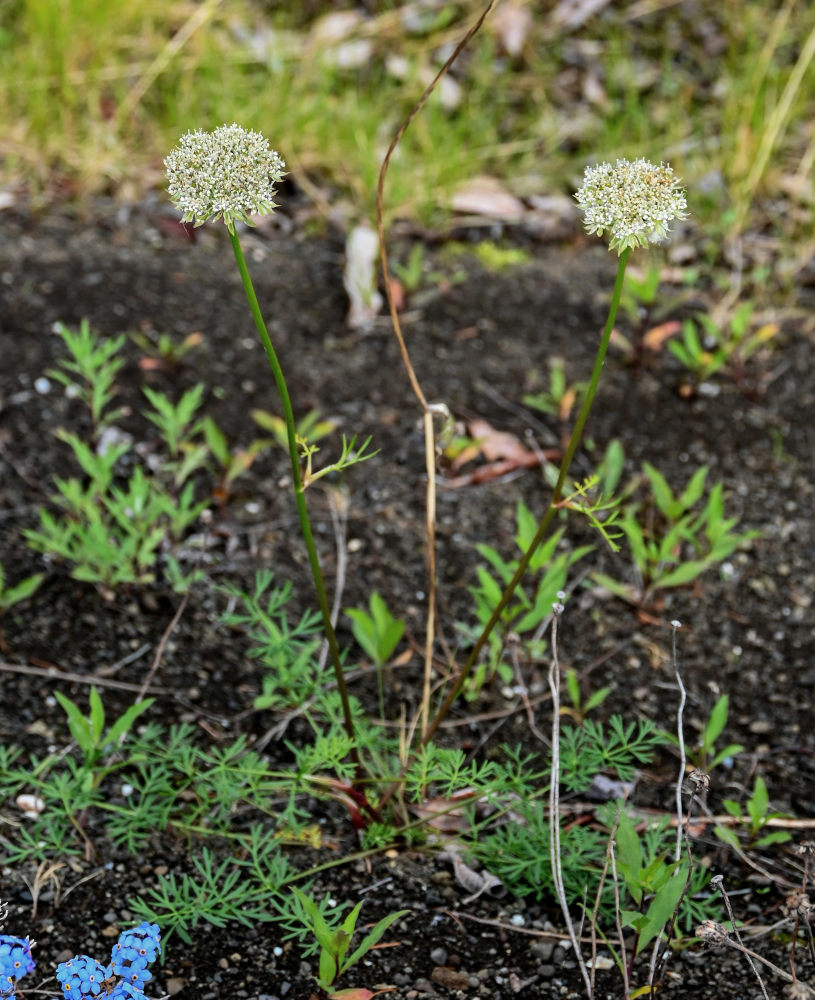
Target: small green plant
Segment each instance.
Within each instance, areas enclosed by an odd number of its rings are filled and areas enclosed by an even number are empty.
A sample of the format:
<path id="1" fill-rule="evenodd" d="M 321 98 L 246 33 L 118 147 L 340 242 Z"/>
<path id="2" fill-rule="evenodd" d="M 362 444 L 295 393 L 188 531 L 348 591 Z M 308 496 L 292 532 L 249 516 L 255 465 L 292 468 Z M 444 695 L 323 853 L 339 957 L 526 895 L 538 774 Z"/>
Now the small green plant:
<path id="1" fill-rule="evenodd" d="M 644 316 L 648 316 L 656 303 L 661 279 L 661 268 L 655 264 L 650 264 L 641 276 L 630 271 L 621 296 L 620 309 L 625 313 L 634 328 L 640 327 Z"/>
<path id="2" fill-rule="evenodd" d="M 764 779 L 757 774 L 752 795 L 744 802 L 744 807 L 737 801 L 729 799 L 723 800 L 723 805 L 728 814 L 741 823 L 746 829 L 748 839 L 747 848 L 756 848 L 787 842 L 792 838 L 789 832 L 781 830 L 764 831 L 770 819 L 784 818 L 784 813 L 770 811 L 768 791 Z M 714 829 L 716 836 L 725 843 L 741 851 L 741 845 L 734 829 L 717 825 Z M 742 808 L 746 809 L 746 818 L 742 812 Z"/>
<path id="3" fill-rule="evenodd" d="M 68 349 L 70 357 L 60 360 L 58 368 L 49 370 L 47 374 L 65 386 L 68 391 L 85 403 L 90 413 L 92 441 L 97 442 L 103 430 L 114 423 L 124 411 L 109 408 L 116 393 L 115 379 L 124 362 L 123 358 L 117 356 L 125 341 L 124 335 L 109 339 L 101 339 L 93 332 L 87 319 L 82 319 L 78 332 L 74 332 L 62 323 L 57 323 L 56 330 Z"/>
<path id="4" fill-rule="evenodd" d="M 26 600 L 34 594 L 41 584 L 45 574 L 33 574 L 13 586 L 6 586 L 5 572 L 1 562 L 0 565 L 0 622 L 12 607 Z"/>
<path id="5" fill-rule="evenodd" d="M 580 681 L 576 671 L 572 668 L 567 668 L 565 676 L 566 690 L 572 706 L 560 706 L 560 714 L 572 717 L 577 723 L 582 724 L 589 713 L 600 706 L 606 699 L 611 691 L 611 687 L 605 686 L 600 688 L 590 694 L 584 699 L 581 689 Z"/>
<path id="6" fill-rule="evenodd" d="M 393 616 L 380 594 L 374 590 L 369 601 L 370 613 L 360 608 L 347 608 L 346 613 L 352 621 L 352 631 L 358 643 L 378 668 L 388 662 L 404 632 L 406 622 Z"/>
<path id="7" fill-rule="evenodd" d="M 131 705 L 106 731 L 105 726 L 106 718 L 103 704 L 97 689 L 92 686 L 89 695 L 89 712 L 86 716 L 75 703 L 60 692 L 55 692 L 55 697 L 66 713 L 71 734 L 84 755 L 82 770 L 84 775 L 83 786 L 85 790 L 96 788 L 109 773 L 130 763 L 130 758 L 100 767 L 105 757 L 117 749 L 120 741 L 129 733 L 138 717 L 148 710 L 156 699 L 150 697 Z"/>
<path id="8" fill-rule="evenodd" d="M 529 563 L 530 574 L 538 580 L 529 591 L 519 586 L 510 604 L 501 612 L 500 625 L 490 636 L 488 656 L 479 665 L 465 691 L 468 698 L 475 698 L 485 683 L 497 674 L 503 683 L 514 683 L 514 668 L 502 658 L 507 636 L 513 634 L 520 636 L 531 655 L 540 655 L 547 646 L 536 634 L 550 614 L 559 591 L 564 589 L 569 569 L 580 559 L 592 550 L 592 546 L 582 546 L 567 552 L 555 553 L 565 530 L 559 529 L 535 553 Z M 502 591 L 512 578 L 519 564 L 519 559 L 505 560 L 491 545 L 480 543 L 475 548 L 489 566 L 477 566 L 478 585 L 469 589 L 475 601 L 476 619 L 482 626 L 489 621 L 501 597 Z M 527 506 L 520 500 L 516 510 L 516 545 L 522 554 L 526 552 L 535 533 L 537 522 Z M 458 626 L 466 635 L 471 631 L 465 626 Z"/>
<path id="9" fill-rule="evenodd" d="M 232 485 L 238 478 L 246 473 L 259 455 L 269 447 L 270 441 L 266 439 L 255 439 L 245 448 L 230 449 L 227 437 L 211 417 L 205 417 L 200 424 L 208 448 L 218 467 L 218 484 L 213 493 L 223 504 L 229 498 Z"/>
<path id="10" fill-rule="evenodd" d="M 145 356 L 139 362 L 140 367 L 144 370 L 162 369 L 169 372 L 177 371 L 191 352 L 203 342 L 203 336 L 199 331 L 188 334 L 183 340 L 178 341 L 166 333 L 149 335 L 141 332 L 131 332 L 129 337 L 141 350 Z"/>
<path id="11" fill-rule="evenodd" d="M 334 462 L 315 472 L 313 468 L 313 456 L 320 450 L 316 443 L 336 429 L 336 422 L 321 419 L 319 412 L 313 409 L 296 424 L 292 423 L 295 445 L 299 458 L 304 464 L 300 476 L 304 489 L 326 475 L 342 471 L 354 465 L 374 457 L 378 453 L 366 451 L 371 441 L 370 435 L 357 448 L 357 435 L 352 436 L 349 441 L 343 433 L 340 457 Z M 284 447 L 289 447 L 287 424 L 282 418 L 262 410 L 252 410 L 252 418 L 263 428 L 272 432 L 277 442 Z"/>
<path id="12" fill-rule="evenodd" d="M 361 608 L 347 608 L 346 613 L 352 621 L 352 631 L 358 643 L 373 662 L 377 670 L 378 693 L 380 716 L 384 718 L 384 667 L 392 655 L 404 632 L 406 622 L 393 616 L 380 594 L 374 590 L 369 600 L 370 613 Z"/>
<path id="13" fill-rule="evenodd" d="M 617 811 L 615 838 L 617 871 L 637 909 L 633 910 L 623 908 L 620 915 L 623 927 L 632 927 L 635 932 L 634 956 L 639 955 L 663 929 L 675 913 L 688 882 L 688 863 L 686 859 L 675 860 L 665 848 L 664 825 L 655 831 L 647 831 L 641 839 L 621 803 Z"/>
<path id="14" fill-rule="evenodd" d="M 625 536 L 638 579 L 635 585 L 621 582 L 604 573 L 594 572 L 593 579 L 616 595 L 633 604 L 642 604 L 653 591 L 687 584 L 726 559 L 741 545 L 759 535 L 756 530 L 738 534 L 732 532 L 739 519 L 725 517 L 723 485 L 715 484 L 700 509 L 709 470 L 705 465 L 693 474 L 681 494 L 675 496 L 662 474 L 649 463 L 644 463 L 644 477 L 650 493 L 649 502 L 644 507 L 633 501 L 613 523 Z"/>
<path id="15" fill-rule="evenodd" d="M 697 746 L 688 749 L 688 760 L 696 770 L 707 773 L 728 759 L 743 751 L 744 747 L 739 744 L 729 744 L 717 751 L 716 744 L 727 724 L 729 709 L 729 695 L 723 694 L 716 701 L 702 730 Z M 677 742 L 674 734 L 666 733 L 665 736 L 673 743 Z"/>
<path id="16" fill-rule="evenodd" d="M 56 494 L 51 498 L 62 513 L 41 509 L 39 530 L 27 529 L 24 533 L 30 548 L 71 564 L 72 577 L 111 590 L 123 585 L 151 583 L 155 578 L 159 557 L 172 541 L 179 541 L 208 505 L 206 501 L 197 502 L 190 474 L 207 459 L 207 446 L 193 444 L 189 439 L 196 431 L 194 419 L 204 389 L 200 386 L 186 392 L 177 406 L 163 394 L 146 388 L 145 392 L 153 407 L 145 416 L 159 428 L 170 453 L 150 476 L 137 464 L 126 480 L 117 474 L 118 462 L 131 454 L 130 440 L 119 438 L 94 446 L 76 434 L 59 428 L 56 436 L 69 445 L 84 477 L 55 478 Z M 123 361 L 115 355 L 125 338 L 101 342 L 84 322 L 76 335 L 63 326 L 59 329 L 70 355 L 55 373 L 66 385 L 75 386 L 74 378 L 80 378 L 81 385 L 75 390 L 89 408 L 95 434 L 110 427 L 120 412 L 106 409 L 116 392 L 114 378 Z"/>
<path id="17" fill-rule="evenodd" d="M 322 990 L 331 991 L 337 979 L 364 957 L 379 941 L 392 924 L 408 914 L 409 910 L 394 911 L 378 921 L 349 957 L 348 953 L 363 903 L 358 903 L 339 925 L 332 927 L 315 902 L 303 892 L 293 887 L 292 891 L 300 902 L 306 915 L 308 928 L 320 945 L 319 972 L 315 979 Z M 335 1000 L 365 1000 L 373 994 L 357 988 L 328 993 Z"/>
<path id="18" fill-rule="evenodd" d="M 537 393 L 528 394 L 523 397 L 523 402 L 532 408 L 556 417 L 562 423 L 568 421 L 573 410 L 579 404 L 588 384 L 583 382 L 568 383 L 565 372 L 565 361 L 559 357 L 551 357 L 549 361 L 549 384 L 547 389 Z"/>
<path id="19" fill-rule="evenodd" d="M 337 427 L 337 423 L 332 420 L 323 419 L 318 410 L 311 410 L 295 424 L 295 435 L 298 440 L 312 446 L 333 432 Z M 252 419 L 263 429 L 272 433 L 277 444 L 284 448 L 288 448 L 287 429 L 285 420 L 275 414 L 259 409 L 253 409 L 251 413 Z"/>
<path id="20" fill-rule="evenodd" d="M 298 622 L 292 624 L 285 609 L 292 595 L 292 584 L 288 581 L 280 586 L 273 586 L 274 577 L 271 571 L 263 570 L 256 574 L 253 593 L 249 593 L 231 584 L 225 585 L 220 589 L 242 607 L 222 615 L 221 621 L 225 626 L 246 628 L 252 644 L 248 655 L 262 661 L 268 670 L 263 679 L 263 693 L 255 699 L 255 708 L 283 708 L 304 703 L 318 690 L 323 682 L 322 673 L 316 669 L 317 660 L 316 655 L 320 645 L 318 616 L 312 611 L 306 611 Z"/>
<path id="21" fill-rule="evenodd" d="M 688 319 L 683 322 L 681 340 L 670 340 L 668 346 L 672 353 L 690 372 L 697 383 L 703 383 L 709 380 L 718 372 L 725 370 L 738 382 L 743 378 L 745 364 L 761 347 L 771 342 L 779 332 L 779 324 L 772 322 L 766 323 L 750 334 L 750 322 L 755 306 L 751 301 L 740 305 L 731 316 L 726 326 L 720 324 L 713 316 L 703 313 L 697 314 L 696 320 Z"/>
<path id="22" fill-rule="evenodd" d="M 142 390 L 152 406 L 144 413 L 145 417 L 158 428 L 167 450 L 168 457 L 162 462 L 162 474 L 171 474 L 174 488 L 180 488 L 195 471 L 204 465 L 208 456 L 208 448 L 203 444 L 194 442 L 193 437 L 199 432 L 200 424 L 195 418 L 201 404 L 204 390 L 201 383 L 184 392 L 180 399 L 175 403 L 162 393 L 147 387 Z"/>
<path id="23" fill-rule="evenodd" d="M 75 455 L 89 479 L 86 486 L 77 478 L 55 479 L 58 492 L 52 499 L 65 512 L 59 517 L 44 509 L 40 510 L 40 530 L 26 529 L 24 535 L 31 548 L 72 565 L 71 574 L 75 579 L 114 589 L 122 585 L 151 583 L 155 578 L 155 570 L 160 551 L 166 540 L 180 537 L 207 506 L 206 502 L 195 503 L 192 484 L 187 484 L 175 500 L 137 466 L 124 488 L 113 484 L 113 466 L 129 449 L 129 444 L 111 445 L 103 455 L 96 455 L 75 435 L 64 432 L 59 435 L 72 446 Z"/>
<path id="24" fill-rule="evenodd" d="M 424 271 L 425 248 L 423 242 L 419 241 L 412 246 L 406 264 L 401 264 L 395 261 L 392 264 L 392 269 L 400 281 L 406 293 L 410 295 L 418 291 L 421 285 Z"/>

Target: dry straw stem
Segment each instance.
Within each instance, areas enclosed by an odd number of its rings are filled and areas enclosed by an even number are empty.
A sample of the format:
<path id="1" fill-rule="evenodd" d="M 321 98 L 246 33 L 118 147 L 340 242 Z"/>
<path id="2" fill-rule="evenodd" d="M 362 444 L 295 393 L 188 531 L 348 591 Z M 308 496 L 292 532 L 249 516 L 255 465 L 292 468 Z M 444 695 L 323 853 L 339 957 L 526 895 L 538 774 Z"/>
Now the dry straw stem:
<path id="1" fill-rule="evenodd" d="M 422 408 L 425 444 L 425 461 L 427 478 L 426 501 L 426 530 L 428 586 L 428 616 L 426 634 L 422 699 L 420 713 L 422 738 L 426 738 L 429 722 L 433 653 L 435 634 L 436 588 L 435 520 L 436 516 L 434 406 L 428 404 L 412 364 L 400 324 L 388 271 L 388 262 L 384 231 L 383 212 L 384 183 L 391 157 L 405 132 L 460 53 L 479 29 L 495 4 L 495 0 L 490 0 L 484 11 L 450 55 L 395 134 L 382 161 L 378 179 L 376 203 L 377 229 L 383 278 L 390 315 L 402 360 L 413 391 Z"/>

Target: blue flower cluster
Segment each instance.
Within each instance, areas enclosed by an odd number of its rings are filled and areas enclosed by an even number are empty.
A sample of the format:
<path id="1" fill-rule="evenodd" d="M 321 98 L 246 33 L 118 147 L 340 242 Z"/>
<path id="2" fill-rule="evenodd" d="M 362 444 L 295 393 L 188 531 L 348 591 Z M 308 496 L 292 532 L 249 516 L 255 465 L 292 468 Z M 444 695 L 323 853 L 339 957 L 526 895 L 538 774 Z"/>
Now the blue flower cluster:
<path id="1" fill-rule="evenodd" d="M 56 977 L 62 987 L 62 1000 L 86 1000 L 97 997 L 107 1000 L 144 1000 L 143 986 L 153 977 L 147 968 L 161 952 L 159 926 L 144 922 L 137 927 L 122 933 L 112 951 L 110 964 L 104 966 L 88 956 L 78 956 L 58 966 Z M 35 964 L 31 956 L 30 940 L 0 935 L 0 1000 L 11 1000 L 15 997 L 18 979 L 34 969 Z"/>
<path id="2" fill-rule="evenodd" d="M 31 955 L 31 943 L 28 938 L 23 939 L 5 935 L 0 935 L 0 998 L 14 997 L 16 990 L 16 982 L 27 973 L 33 971 L 35 963 Z"/>

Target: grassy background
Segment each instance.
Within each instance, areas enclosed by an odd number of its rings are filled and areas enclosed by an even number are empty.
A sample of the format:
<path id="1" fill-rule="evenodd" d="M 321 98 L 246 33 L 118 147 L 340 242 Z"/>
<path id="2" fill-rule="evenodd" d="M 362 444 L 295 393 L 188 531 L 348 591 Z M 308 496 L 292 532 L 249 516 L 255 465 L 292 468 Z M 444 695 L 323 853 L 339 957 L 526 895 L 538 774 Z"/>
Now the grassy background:
<path id="1" fill-rule="evenodd" d="M 162 158 L 185 130 L 236 121 L 264 132 L 318 205 L 350 219 L 372 216 L 379 163 L 392 134 L 455 43 L 483 9 L 484 3 L 346 3 L 255 0 L 4 0 L 0 6 L 0 183 L 23 186 L 36 200 L 80 199 L 103 191 L 131 201 L 163 185 Z M 577 25 L 564 24 L 561 3 L 504 0 L 454 68 L 462 96 L 456 108 L 444 108 L 438 93 L 410 130 L 389 170 L 388 213 L 438 225 L 455 187 L 478 174 L 493 175 L 519 196 L 572 193 L 587 161 L 625 156 L 669 160 L 688 183 L 695 217 L 718 233 L 751 230 L 812 250 L 815 134 L 815 5 L 773 0 L 618 0 Z M 531 20 L 520 55 L 506 54 L 498 15 L 508 6 L 526 11 Z M 359 16 L 341 41 L 325 37 L 325 15 L 343 10 Z M 342 67 L 351 42 L 363 47 L 360 64 Z M 408 70 L 400 80 L 387 66 L 391 56 L 403 56 Z"/>

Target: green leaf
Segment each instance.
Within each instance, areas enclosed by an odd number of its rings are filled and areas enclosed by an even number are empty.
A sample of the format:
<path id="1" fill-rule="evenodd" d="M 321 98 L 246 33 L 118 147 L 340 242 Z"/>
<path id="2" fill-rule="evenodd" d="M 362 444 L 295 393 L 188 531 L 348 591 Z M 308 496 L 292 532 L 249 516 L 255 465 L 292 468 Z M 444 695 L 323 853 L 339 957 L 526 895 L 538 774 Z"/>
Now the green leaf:
<path id="1" fill-rule="evenodd" d="M 754 833 L 763 823 L 766 817 L 769 801 L 768 791 L 764 780 L 760 775 L 756 775 L 753 793 L 749 800 L 746 802 L 747 809 L 752 821 L 752 829 Z"/>
<path id="2" fill-rule="evenodd" d="M 716 741 L 721 734 L 727 722 L 729 707 L 729 695 L 723 694 L 718 700 L 711 711 L 710 716 L 703 732 L 703 743 L 705 748 L 709 750 L 712 749 Z"/>
<path id="3" fill-rule="evenodd" d="M 410 910 L 401 910 L 390 914 L 380 920 L 364 939 L 348 960 L 344 964 L 341 971 L 344 972 L 351 968 L 357 962 L 381 939 L 387 929 L 396 921 L 402 917 L 409 914 Z"/>
<path id="4" fill-rule="evenodd" d="M 292 891 L 299 900 L 311 921 L 310 927 L 322 948 L 332 952 L 334 947 L 334 934 L 315 902 L 296 887 L 292 887 Z"/>
<path id="5" fill-rule="evenodd" d="M 721 841 L 737 850 L 741 850 L 741 845 L 738 837 L 734 830 L 718 825 L 714 828 L 714 833 Z"/>
<path id="6" fill-rule="evenodd" d="M 569 698 L 572 704 L 576 709 L 580 707 L 581 699 L 579 681 L 575 670 L 571 667 L 566 669 L 566 685 Z"/>
<path id="7" fill-rule="evenodd" d="M 792 838 L 790 833 L 786 831 L 773 831 L 764 835 L 754 843 L 754 847 L 764 847 L 773 844 L 789 842 Z"/>
<path id="8" fill-rule="evenodd" d="M 675 911 L 687 882 L 687 865 L 683 862 L 665 884 L 657 892 L 649 905 L 646 915 L 647 919 L 641 930 L 637 943 L 637 954 L 641 953 L 647 946 L 662 930 Z"/>
<path id="9" fill-rule="evenodd" d="M 228 467 L 230 460 L 230 453 L 227 438 L 211 417 L 207 417 L 202 421 L 201 426 L 207 445 L 215 458 L 222 467 Z"/>
<path id="10" fill-rule="evenodd" d="M 104 727 L 105 715 L 103 704 L 100 696 L 95 686 L 92 686 L 89 693 L 90 715 L 90 732 L 94 746 L 99 746 L 101 735 Z"/>
<path id="11" fill-rule="evenodd" d="M 633 824 L 630 818 L 624 809 L 620 808 L 615 839 L 617 851 L 617 868 L 623 873 L 628 891 L 638 906 L 642 900 L 642 887 L 639 880 L 643 857 L 641 844 Z"/>
<path id="12" fill-rule="evenodd" d="M 660 576 L 653 582 L 652 586 L 657 589 L 664 589 L 681 586 L 694 580 L 709 568 L 708 560 L 689 560 L 670 572 Z"/>
<path id="13" fill-rule="evenodd" d="M 361 900 L 344 919 L 341 926 L 343 931 L 345 932 L 349 940 L 355 931 L 358 918 L 362 908 L 363 903 Z"/>
<path id="14" fill-rule="evenodd" d="M 591 694 L 586 703 L 583 709 L 584 713 L 587 713 L 597 707 L 605 701 L 612 689 L 608 686 L 599 689 Z"/>
<path id="15" fill-rule="evenodd" d="M 702 466 L 694 473 L 682 494 L 680 500 L 683 511 L 687 511 L 696 504 L 703 494 L 708 472 L 708 466 Z"/>
<path id="16" fill-rule="evenodd" d="M 141 715 L 148 710 L 155 700 L 154 698 L 147 698 L 129 707 L 115 722 L 106 735 L 104 741 L 105 745 L 117 743 L 120 737 L 131 729 L 136 719 Z"/>
<path id="17" fill-rule="evenodd" d="M 44 578 L 44 574 L 35 574 L 25 579 L 13 587 L 3 590 L 4 579 L 1 565 L 0 567 L 0 613 L 7 611 L 14 605 L 28 598 L 38 589 Z"/>
<path id="18" fill-rule="evenodd" d="M 378 650 L 374 623 L 370 616 L 365 610 L 356 608 L 347 608 L 346 613 L 352 622 L 352 630 L 354 637 L 368 657 L 376 663 L 378 659 Z"/>
<path id="19" fill-rule="evenodd" d="M 339 974 L 339 967 L 332 949 L 323 947 L 320 954 L 319 961 L 319 967 L 318 984 L 324 989 L 328 989 L 336 979 Z"/>
<path id="20" fill-rule="evenodd" d="M 92 752 L 95 746 L 91 735 L 91 726 L 89 720 L 85 718 L 78 706 L 60 692 L 54 691 L 55 697 L 67 715 L 70 732 L 78 745 L 86 754 Z"/>
<path id="21" fill-rule="evenodd" d="M 624 468 L 624 452 L 623 447 L 619 439 L 615 438 L 610 441 L 607 447 L 601 463 L 602 475 L 602 493 L 607 494 L 612 493 L 619 482 Z"/>
<path id="22" fill-rule="evenodd" d="M 633 604 L 637 604 L 637 596 L 634 588 L 627 584 L 622 583 L 603 573 L 599 572 L 592 572 L 591 577 L 598 585 L 608 590 L 616 596 L 629 603 Z"/>
<path id="23" fill-rule="evenodd" d="M 681 514 L 681 510 L 664 476 L 650 463 L 644 461 L 643 468 L 649 480 L 654 499 L 660 511 L 668 518 L 672 520 Z"/>

